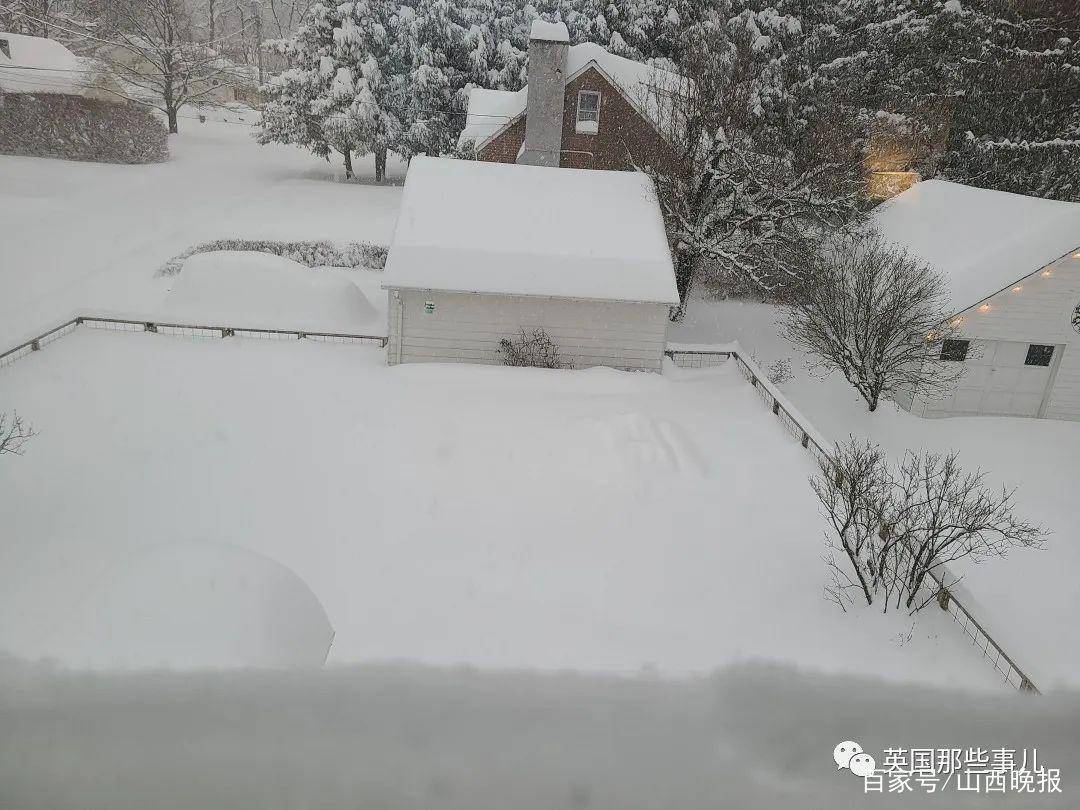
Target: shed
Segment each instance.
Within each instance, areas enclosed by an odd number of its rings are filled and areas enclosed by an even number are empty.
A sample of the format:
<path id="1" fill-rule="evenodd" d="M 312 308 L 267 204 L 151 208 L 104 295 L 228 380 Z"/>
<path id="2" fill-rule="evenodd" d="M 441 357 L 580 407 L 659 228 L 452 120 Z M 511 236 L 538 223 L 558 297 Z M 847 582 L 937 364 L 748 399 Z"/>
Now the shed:
<path id="1" fill-rule="evenodd" d="M 670 307 L 679 302 L 673 267 L 654 187 L 645 175 L 634 172 L 613 172 L 417 157 L 410 163 L 395 232 L 389 249 L 383 287 L 389 294 L 388 363 L 459 362 L 502 364 L 500 340 L 542 327 L 559 347 L 561 357 L 576 368 L 595 366 L 657 371 L 661 368 Z"/>
<path id="2" fill-rule="evenodd" d="M 903 405 L 924 416 L 987 415 L 1080 419 L 1080 204 L 1054 201 L 935 180 L 918 183 L 875 211 L 875 225 L 884 236 L 936 268 L 944 277 L 951 296 L 953 317 L 960 334 L 946 342 L 938 362 L 963 363 L 963 372 L 951 392 L 943 399 L 924 400 L 917 392 Z"/>

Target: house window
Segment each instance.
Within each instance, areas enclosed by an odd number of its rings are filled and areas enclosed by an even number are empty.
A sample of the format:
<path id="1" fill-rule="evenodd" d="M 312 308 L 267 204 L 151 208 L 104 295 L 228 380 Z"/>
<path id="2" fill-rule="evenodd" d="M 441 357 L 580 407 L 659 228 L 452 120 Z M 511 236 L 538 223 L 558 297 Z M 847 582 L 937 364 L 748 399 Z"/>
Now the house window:
<path id="1" fill-rule="evenodd" d="M 1032 366 L 1040 366 L 1045 367 L 1050 365 L 1053 355 L 1054 349 L 1054 345 L 1030 344 L 1028 349 L 1025 361 L 1025 365 Z"/>
<path id="2" fill-rule="evenodd" d="M 969 340 L 947 339 L 943 341 L 941 352 L 940 359 L 946 361 L 956 361 L 961 362 L 965 360 L 969 350 L 970 344 Z"/>
<path id="3" fill-rule="evenodd" d="M 600 93 L 593 91 L 580 91 L 578 97 L 576 131 L 582 133 L 594 134 L 598 132 L 598 128 L 600 101 Z"/>

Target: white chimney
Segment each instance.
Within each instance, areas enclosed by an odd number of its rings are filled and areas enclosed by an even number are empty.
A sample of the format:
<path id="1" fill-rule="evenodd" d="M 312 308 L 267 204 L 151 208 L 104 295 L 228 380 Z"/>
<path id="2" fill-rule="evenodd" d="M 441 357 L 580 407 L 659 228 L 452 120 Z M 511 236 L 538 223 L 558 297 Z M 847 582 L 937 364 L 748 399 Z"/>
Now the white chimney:
<path id="1" fill-rule="evenodd" d="M 559 167 L 560 160 L 565 86 L 565 72 L 569 38 L 565 23 L 551 23 L 538 19 L 533 22 L 530 34 L 528 61 L 528 81 L 525 140 L 517 162 L 532 165 Z"/>

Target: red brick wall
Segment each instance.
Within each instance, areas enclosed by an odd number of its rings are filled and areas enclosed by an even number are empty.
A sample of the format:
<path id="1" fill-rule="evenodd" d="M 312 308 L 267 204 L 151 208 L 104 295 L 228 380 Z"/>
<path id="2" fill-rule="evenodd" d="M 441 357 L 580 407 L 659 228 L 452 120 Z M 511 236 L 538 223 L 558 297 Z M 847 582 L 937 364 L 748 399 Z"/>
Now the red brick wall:
<path id="1" fill-rule="evenodd" d="M 561 167 L 624 170 L 630 168 L 629 155 L 638 163 L 675 162 L 674 151 L 645 118 L 595 68 L 591 67 L 567 85 L 564 97 L 564 108 Z M 481 148 L 478 157 L 481 161 L 514 163 L 524 139 L 525 123 L 524 116 Z M 576 116 L 578 93 L 582 90 L 598 91 L 601 95 L 599 127 L 596 135 L 576 133 Z"/>

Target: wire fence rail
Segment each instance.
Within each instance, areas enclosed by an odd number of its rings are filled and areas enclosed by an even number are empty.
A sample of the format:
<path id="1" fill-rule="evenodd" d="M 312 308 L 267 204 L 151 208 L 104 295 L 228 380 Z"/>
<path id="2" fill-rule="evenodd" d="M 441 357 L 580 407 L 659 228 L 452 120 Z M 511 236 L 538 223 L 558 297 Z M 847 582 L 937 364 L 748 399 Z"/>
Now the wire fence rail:
<path id="1" fill-rule="evenodd" d="M 257 327 L 175 323 L 166 321 L 116 318 L 85 315 L 76 317 L 0 354 L 0 367 L 8 365 L 75 331 L 78 327 L 183 336 L 193 338 L 222 338 L 233 337 L 272 340 L 310 340 L 335 343 L 356 343 L 385 346 L 388 338 L 381 336 L 293 329 L 276 329 Z"/>
<path id="2" fill-rule="evenodd" d="M 721 365 L 734 359 L 742 376 L 752 385 L 763 401 L 789 433 L 810 453 L 819 464 L 830 458 L 825 441 L 767 378 L 757 364 L 736 344 L 713 350 L 694 348 L 671 348 L 664 353 L 679 366 L 685 368 L 704 368 Z M 947 613 L 976 648 L 1002 678 L 1005 684 L 1023 692 L 1042 694 L 1031 678 L 1024 672 L 958 598 L 955 577 L 948 583 L 937 571 L 928 571 L 933 593 L 940 608 Z"/>

